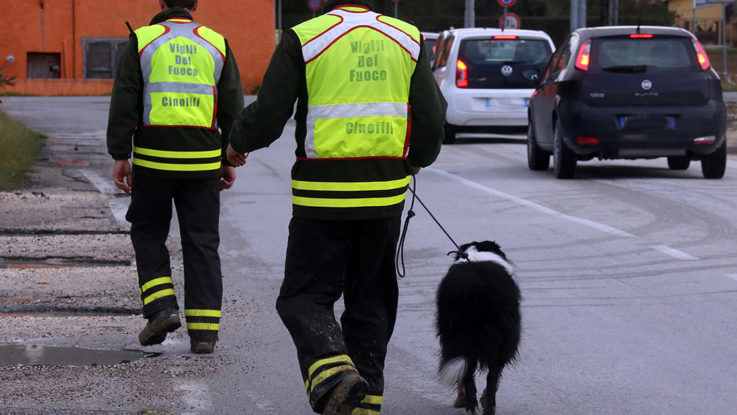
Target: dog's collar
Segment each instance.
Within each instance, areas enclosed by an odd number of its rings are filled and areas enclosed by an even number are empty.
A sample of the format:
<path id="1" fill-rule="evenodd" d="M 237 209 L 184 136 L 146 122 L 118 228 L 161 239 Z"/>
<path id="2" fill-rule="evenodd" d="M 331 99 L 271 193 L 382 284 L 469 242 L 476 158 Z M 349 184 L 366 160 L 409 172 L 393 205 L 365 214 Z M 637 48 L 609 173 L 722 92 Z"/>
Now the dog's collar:
<path id="1" fill-rule="evenodd" d="M 477 251 L 474 247 L 470 247 L 465 251 L 468 256 L 468 262 L 480 262 L 487 261 L 496 263 L 501 266 L 505 268 L 510 275 L 514 273 L 514 267 L 507 261 L 499 255 L 492 252 L 485 251 L 481 252 Z M 460 258 L 455 261 L 456 264 L 459 263 L 467 262 L 466 259 Z"/>

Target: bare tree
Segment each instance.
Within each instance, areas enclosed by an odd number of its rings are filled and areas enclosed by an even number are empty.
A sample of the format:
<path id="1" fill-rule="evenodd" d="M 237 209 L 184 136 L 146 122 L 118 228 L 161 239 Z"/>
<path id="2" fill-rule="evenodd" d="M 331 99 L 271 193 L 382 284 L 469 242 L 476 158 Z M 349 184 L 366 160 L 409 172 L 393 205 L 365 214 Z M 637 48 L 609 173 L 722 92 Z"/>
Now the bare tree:
<path id="1" fill-rule="evenodd" d="M 2 68 L 0 68 L 0 90 L 7 86 L 11 86 L 14 85 L 15 77 L 7 77 L 5 76 Z"/>

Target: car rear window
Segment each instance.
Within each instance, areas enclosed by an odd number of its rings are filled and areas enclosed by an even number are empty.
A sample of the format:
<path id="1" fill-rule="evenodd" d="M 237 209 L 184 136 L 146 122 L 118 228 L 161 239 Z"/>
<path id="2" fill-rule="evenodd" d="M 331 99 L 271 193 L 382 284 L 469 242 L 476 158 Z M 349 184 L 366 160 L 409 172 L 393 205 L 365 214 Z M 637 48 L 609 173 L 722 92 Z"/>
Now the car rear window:
<path id="1" fill-rule="evenodd" d="M 514 38 L 510 39 L 487 38 L 481 39 L 463 39 L 459 47 L 458 60 L 463 61 L 468 68 L 469 88 L 535 88 L 535 79 L 539 79 L 552 52 L 550 45 L 545 39 Z"/>
<path id="2" fill-rule="evenodd" d="M 645 72 L 652 73 L 672 71 L 698 70 L 693 44 L 690 39 L 682 38 L 653 37 L 649 38 L 636 38 L 624 37 L 622 38 L 614 38 L 594 39 L 592 43 L 592 65 L 594 69 L 610 72 Z"/>

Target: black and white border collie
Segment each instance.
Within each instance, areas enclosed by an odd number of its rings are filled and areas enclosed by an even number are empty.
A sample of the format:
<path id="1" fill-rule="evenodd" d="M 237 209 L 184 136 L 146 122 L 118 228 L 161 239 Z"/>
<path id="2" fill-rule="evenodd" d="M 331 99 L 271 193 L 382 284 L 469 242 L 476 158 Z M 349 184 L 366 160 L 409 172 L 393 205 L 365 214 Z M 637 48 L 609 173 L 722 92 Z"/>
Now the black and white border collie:
<path id="1" fill-rule="evenodd" d="M 481 397 L 481 404 L 484 415 L 496 414 L 496 394 L 504 367 L 516 359 L 521 335 L 520 291 L 512 276 L 514 269 L 497 243 L 491 241 L 482 241 L 462 245 L 460 250 L 468 256 L 468 261 L 457 252 L 455 261 L 439 285 L 436 298 L 437 314 L 436 326 L 441 348 L 441 354 L 439 372 L 442 384 L 457 387 L 458 395 L 453 407 L 466 408 L 466 415 L 475 415 L 478 403 L 474 374 L 479 370 L 488 370 L 485 389 Z"/>

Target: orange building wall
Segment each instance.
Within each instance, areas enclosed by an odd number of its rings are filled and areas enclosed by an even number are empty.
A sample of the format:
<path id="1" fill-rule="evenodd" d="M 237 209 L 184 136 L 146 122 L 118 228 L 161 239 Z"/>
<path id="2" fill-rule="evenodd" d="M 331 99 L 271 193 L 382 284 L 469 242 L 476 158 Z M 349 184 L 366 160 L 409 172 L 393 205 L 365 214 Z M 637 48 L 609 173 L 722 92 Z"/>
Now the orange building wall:
<path id="1" fill-rule="evenodd" d="M 160 11 L 157 0 L 24 0 L 20 1 L 3 1 L 0 19 L 0 63 L 5 75 L 23 79 L 27 77 L 27 52 L 61 53 L 61 78 L 82 80 L 84 75 L 84 53 L 82 46 L 82 37 L 128 37 L 129 33 L 124 21 L 128 20 L 134 29 L 148 24 L 151 18 Z M 194 14 L 195 21 L 202 23 L 225 36 L 238 62 L 245 92 L 253 93 L 260 83 L 274 49 L 274 0 L 200 0 L 198 9 Z M 17 93 L 33 93 L 37 89 L 40 94 L 51 95 L 62 92 L 53 92 L 55 82 L 23 81 L 23 90 Z M 92 88 L 99 94 L 111 93 L 105 82 L 94 82 L 99 86 Z M 9 55 L 14 55 L 15 63 L 8 63 L 5 58 Z M 70 91 L 68 81 L 63 83 L 65 94 Z M 88 94 L 91 87 L 79 88 Z"/>

